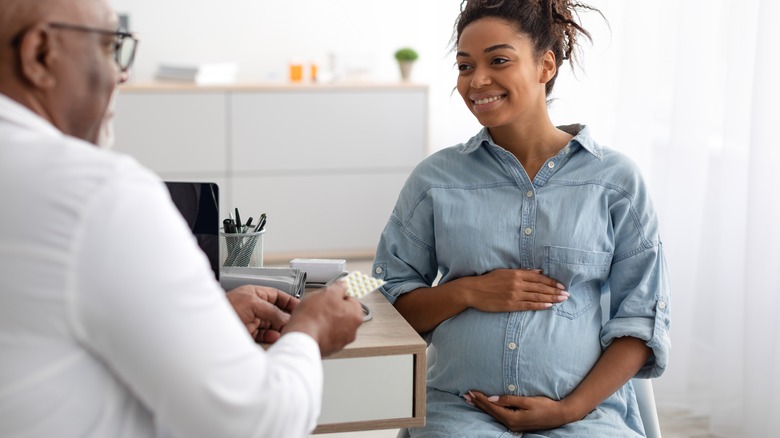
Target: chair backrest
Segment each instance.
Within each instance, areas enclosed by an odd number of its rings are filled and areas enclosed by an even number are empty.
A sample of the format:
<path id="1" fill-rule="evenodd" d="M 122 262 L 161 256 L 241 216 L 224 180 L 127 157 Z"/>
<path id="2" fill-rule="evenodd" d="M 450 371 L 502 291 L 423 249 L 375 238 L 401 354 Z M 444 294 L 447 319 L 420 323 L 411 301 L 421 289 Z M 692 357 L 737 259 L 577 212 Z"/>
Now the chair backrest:
<path id="1" fill-rule="evenodd" d="M 636 378 L 631 380 L 635 390 L 640 413 L 647 438 L 661 438 L 662 436 L 657 411 L 651 379 L 640 379 Z"/>
<path id="2" fill-rule="evenodd" d="M 654 397 L 654 393 L 651 380 L 647 379 L 631 379 L 636 393 L 641 418 L 644 426 L 645 432 L 647 438 L 662 438 L 660 426 Z M 409 433 L 407 429 L 400 429 L 396 438 L 409 438 Z"/>

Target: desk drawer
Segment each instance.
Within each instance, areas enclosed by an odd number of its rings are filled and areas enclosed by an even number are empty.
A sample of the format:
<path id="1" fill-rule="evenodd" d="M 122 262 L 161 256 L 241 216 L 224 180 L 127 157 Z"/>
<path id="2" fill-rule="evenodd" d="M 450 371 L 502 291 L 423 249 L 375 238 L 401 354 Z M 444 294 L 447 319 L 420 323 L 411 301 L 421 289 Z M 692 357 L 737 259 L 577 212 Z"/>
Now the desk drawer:
<path id="1" fill-rule="evenodd" d="M 359 422 L 406 418 L 413 418 L 414 384 L 414 354 L 336 359 L 328 359 L 324 361 L 324 387 L 322 413 L 318 422 L 320 426 L 329 424 Z"/>

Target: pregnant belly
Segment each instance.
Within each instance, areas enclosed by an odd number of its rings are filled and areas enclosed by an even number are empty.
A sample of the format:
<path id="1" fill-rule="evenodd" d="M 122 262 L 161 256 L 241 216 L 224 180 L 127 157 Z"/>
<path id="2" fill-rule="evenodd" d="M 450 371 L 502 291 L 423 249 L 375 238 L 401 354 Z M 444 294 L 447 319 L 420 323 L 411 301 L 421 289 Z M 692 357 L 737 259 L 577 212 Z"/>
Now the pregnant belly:
<path id="1" fill-rule="evenodd" d="M 428 387 L 461 395 L 470 390 L 479 390 L 491 395 L 510 394 L 534 396 L 539 395 L 560 399 L 570 392 L 585 376 L 601 354 L 599 339 L 600 323 L 594 322 L 589 318 L 567 319 L 551 311 L 499 313 L 488 313 L 470 309 L 438 325 L 433 334 L 429 351 Z"/>

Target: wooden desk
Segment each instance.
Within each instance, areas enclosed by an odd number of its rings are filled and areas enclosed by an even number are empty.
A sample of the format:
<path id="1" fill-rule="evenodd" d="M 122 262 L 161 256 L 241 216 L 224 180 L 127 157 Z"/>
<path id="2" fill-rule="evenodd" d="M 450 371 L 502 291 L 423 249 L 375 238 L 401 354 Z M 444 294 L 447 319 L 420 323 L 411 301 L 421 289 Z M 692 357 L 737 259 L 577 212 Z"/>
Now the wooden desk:
<path id="1" fill-rule="evenodd" d="M 360 299 L 373 311 L 373 319 L 363 323 L 358 331 L 357 339 L 340 352 L 324 360 L 324 389 L 322 414 L 314 433 L 326 433 L 424 426 L 425 421 L 426 367 L 426 343 L 379 292 L 374 292 Z"/>

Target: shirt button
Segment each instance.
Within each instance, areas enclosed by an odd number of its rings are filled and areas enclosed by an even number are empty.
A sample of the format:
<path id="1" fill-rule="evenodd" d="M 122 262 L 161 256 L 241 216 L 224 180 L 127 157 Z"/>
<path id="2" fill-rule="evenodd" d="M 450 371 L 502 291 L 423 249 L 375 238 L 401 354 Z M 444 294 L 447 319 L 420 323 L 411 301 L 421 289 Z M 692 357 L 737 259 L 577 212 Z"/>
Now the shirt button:
<path id="1" fill-rule="evenodd" d="M 666 302 L 662 301 L 658 304 L 659 309 L 664 310 L 667 306 Z"/>
<path id="2" fill-rule="evenodd" d="M 563 150 L 565 154 L 568 154 L 570 152 L 570 148 L 568 147 L 567 147 Z"/>
<path id="3" fill-rule="evenodd" d="M 523 437 L 523 433 L 521 432 L 512 432 L 513 436 Z"/>
<path id="4" fill-rule="evenodd" d="M 511 350 L 515 350 L 517 348 L 517 344 L 513 342 L 512 342 L 508 344 L 508 348 Z"/>
<path id="5" fill-rule="evenodd" d="M 528 190 L 526 194 L 527 198 L 532 198 L 534 194 L 532 190 Z"/>
<path id="6" fill-rule="evenodd" d="M 551 161 L 549 162 L 548 163 L 548 168 L 553 169 L 555 167 L 555 163 Z"/>
<path id="7" fill-rule="evenodd" d="M 384 270 L 380 267 L 376 267 L 375 269 L 375 273 L 377 274 L 381 274 L 383 271 Z"/>
<path id="8" fill-rule="evenodd" d="M 524 230 L 525 235 L 531 235 L 533 233 L 533 229 L 529 227 Z"/>
<path id="9" fill-rule="evenodd" d="M 510 391 L 514 391 L 516 390 L 516 386 L 512 384 L 508 385 L 507 389 Z"/>

